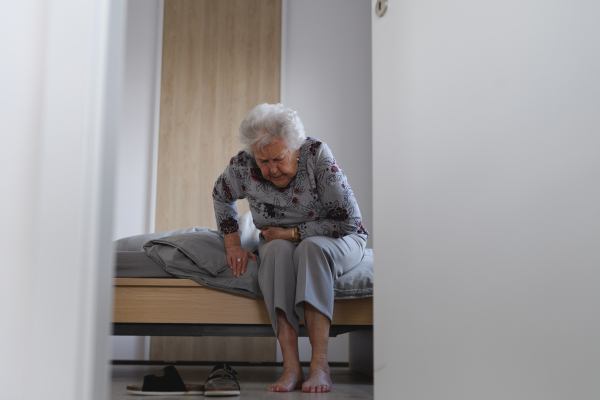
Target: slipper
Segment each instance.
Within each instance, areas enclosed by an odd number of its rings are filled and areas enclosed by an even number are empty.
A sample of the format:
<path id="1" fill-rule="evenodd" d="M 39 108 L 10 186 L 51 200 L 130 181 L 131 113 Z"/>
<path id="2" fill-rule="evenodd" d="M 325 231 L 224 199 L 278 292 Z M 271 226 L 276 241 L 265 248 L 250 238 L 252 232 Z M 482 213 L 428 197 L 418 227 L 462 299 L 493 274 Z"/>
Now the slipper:
<path id="1" fill-rule="evenodd" d="M 237 372 L 224 362 L 216 365 L 207 380 L 204 386 L 204 396 L 223 396 L 240 395 L 240 386 L 237 377 Z"/>
<path id="2" fill-rule="evenodd" d="M 127 386 L 126 389 L 128 393 L 138 395 L 152 396 L 153 395 L 168 396 L 203 395 L 202 385 L 186 385 L 181 378 L 174 366 L 168 366 L 163 368 L 158 376 L 154 375 L 145 375 L 142 387 L 136 386 Z"/>

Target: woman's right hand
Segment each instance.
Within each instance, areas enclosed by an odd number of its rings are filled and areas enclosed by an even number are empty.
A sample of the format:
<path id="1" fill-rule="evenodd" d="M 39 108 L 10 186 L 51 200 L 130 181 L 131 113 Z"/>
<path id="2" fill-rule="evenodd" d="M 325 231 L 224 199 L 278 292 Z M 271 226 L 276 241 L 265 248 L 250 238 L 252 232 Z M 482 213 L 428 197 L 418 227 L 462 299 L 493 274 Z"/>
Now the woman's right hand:
<path id="1" fill-rule="evenodd" d="M 247 264 L 249 257 L 255 261 L 257 260 L 256 255 L 243 249 L 241 246 L 229 246 L 231 247 L 226 247 L 227 259 L 229 267 L 232 269 L 234 276 L 238 277 L 242 275 L 246 270 Z"/>

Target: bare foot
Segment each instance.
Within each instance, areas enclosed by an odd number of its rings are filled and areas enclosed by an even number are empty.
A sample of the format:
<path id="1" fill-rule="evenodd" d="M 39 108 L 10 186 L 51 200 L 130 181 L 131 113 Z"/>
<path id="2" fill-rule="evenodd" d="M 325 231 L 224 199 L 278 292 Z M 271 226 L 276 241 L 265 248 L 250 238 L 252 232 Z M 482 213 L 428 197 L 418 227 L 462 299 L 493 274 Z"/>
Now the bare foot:
<path id="1" fill-rule="evenodd" d="M 318 393 L 325 392 L 330 392 L 332 384 L 330 377 L 330 369 L 328 365 L 327 361 L 318 361 L 312 360 L 310 367 L 309 379 L 302 384 L 302 392 Z"/>
<path id="2" fill-rule="evenodd" d="M 267 390 L 273 392 L 288 392 L 292 391 L 301 387 L 304 381 L 304 375 L 301 366 L 297 365 L 292 367 L 284 367 L 283 373 L 281 377 L 278 381 L 273 384 L 268 386 Z"/>

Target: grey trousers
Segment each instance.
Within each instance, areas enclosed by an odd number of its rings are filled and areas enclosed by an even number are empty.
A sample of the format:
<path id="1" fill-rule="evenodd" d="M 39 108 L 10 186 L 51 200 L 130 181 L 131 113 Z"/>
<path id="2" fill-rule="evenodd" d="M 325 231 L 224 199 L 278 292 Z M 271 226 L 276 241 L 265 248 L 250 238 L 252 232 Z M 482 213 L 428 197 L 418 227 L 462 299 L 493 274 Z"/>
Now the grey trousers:
<path id="1" fill-rule="evenodd" d="M 276 309 L 281 309 L 286 315 L 288 321 L 297 333 L 299 332 L 299 317 L 305 324 L 304 309 L 304 303 L 308 302 L 332 321 L 334 299 L 333 284 L 335 279 L 354 267 L 363 259 L 366 243 L 359 235 L 349 235 L 341 238 L 334 238 L 322 236 L 310 237 L 304 240 L 297 246 L 288 241 L 279 239 L 268 242 L 261 238 L 259 245 L 260 264 L 259 273 L 259 283 L 275 334 L 278 335 L 277 316 Z"/>

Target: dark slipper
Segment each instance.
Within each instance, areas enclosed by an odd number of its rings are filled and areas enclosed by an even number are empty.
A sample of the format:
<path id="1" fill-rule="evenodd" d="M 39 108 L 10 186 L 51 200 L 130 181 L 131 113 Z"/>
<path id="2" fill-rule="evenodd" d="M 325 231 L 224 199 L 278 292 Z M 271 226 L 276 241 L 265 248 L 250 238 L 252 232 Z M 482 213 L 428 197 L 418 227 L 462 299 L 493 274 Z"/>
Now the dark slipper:
<path id="1" fill-rule="evenodd" d="M 131 394 L 142 395 L 157 395 L 166 396 L 175 395 L 179 396 L 186 395 L 203 395 L 202 385 L 186 385 L 181 378 L 174 366 L 167 366 L 161 370 L 160 375 L 146 375 L 144 378 L 143 385 L 141 388 L 137 386 L 127 386 L 126 391 Z"/>
<path id="2" fill-rule="evenodd" d="M 224 362 L 216 365 L 207 380 L 204 386 L 204 396 L 225 396 L 240 395 L 240 386 L 237 377 L 237 372 Z"/>

